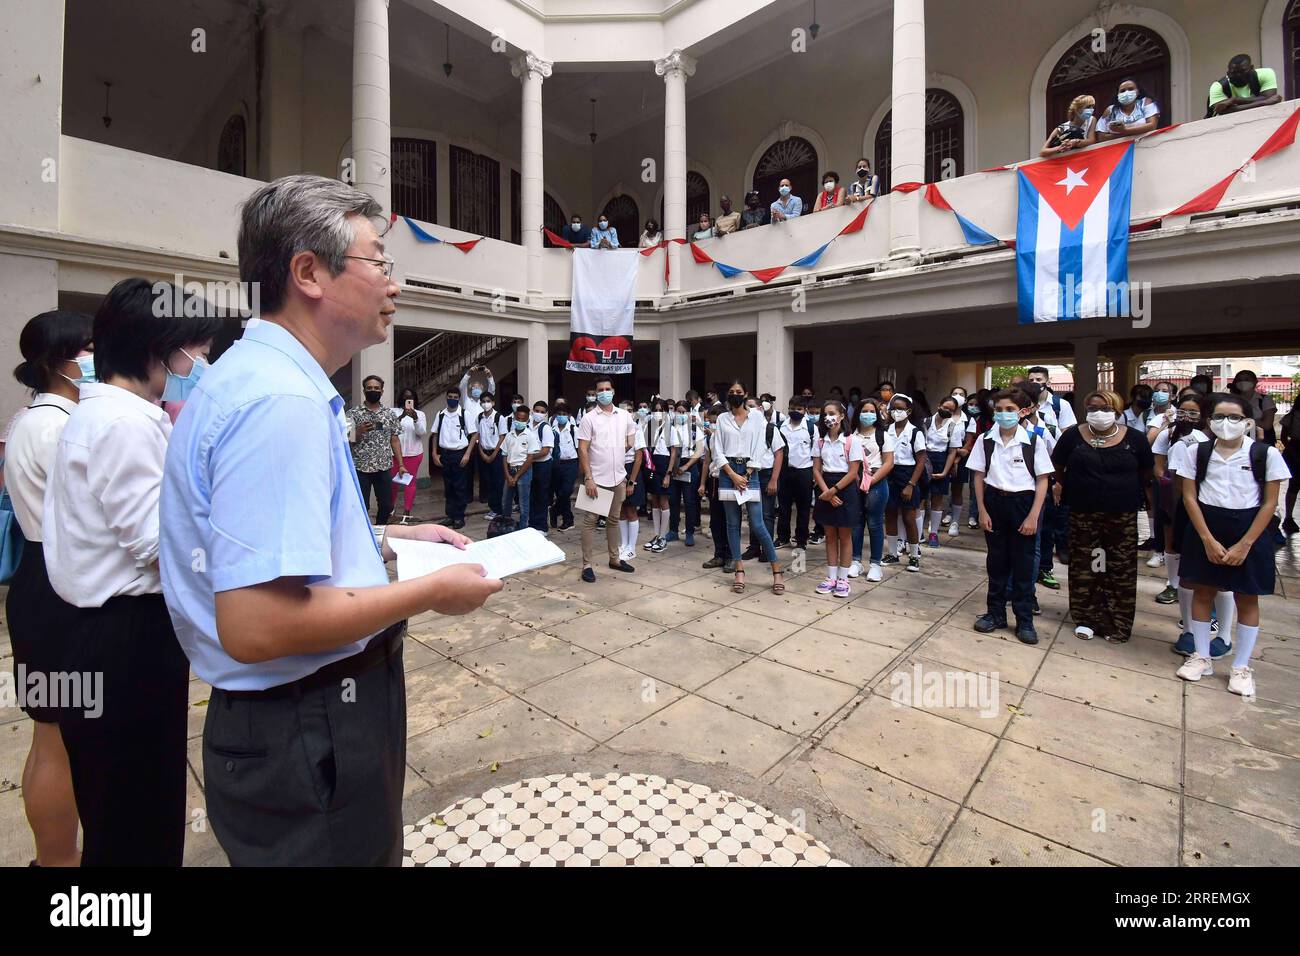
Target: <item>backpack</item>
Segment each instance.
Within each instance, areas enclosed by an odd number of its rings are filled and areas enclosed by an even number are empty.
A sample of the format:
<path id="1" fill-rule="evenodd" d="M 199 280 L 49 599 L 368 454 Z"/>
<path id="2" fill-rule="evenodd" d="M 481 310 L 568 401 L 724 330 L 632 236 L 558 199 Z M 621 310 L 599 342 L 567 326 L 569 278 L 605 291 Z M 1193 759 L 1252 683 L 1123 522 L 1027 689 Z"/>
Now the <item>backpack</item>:
<path id="1" fill-rule="evenodd" d="M 775 427 L 774 423 L 769 422 L 766 426 L 765 434 L 767 452 L 772 452 L 772 446 Z"/>
<path id="2" fill-rule="evenodd" d="M 1258 97 L 1260 93 L 1260 84 L 1257 71 L 1252 70 L 1248 78 L 1248 84 L 1252 97 Z M 1226 74 L 1217 81 L 1225 99 L 1233 98 L 1232 85 Z M 1207 108 L 1205 118 L 1212 118 L 1217 115 L 1210 103 L 1210 98 L 1208 94 L 1206 104 Z"/>
<path id="3" fill-rule="evenodd" d="M 1252 474 L 1259 486 L 1260 498 L 1262 508 L 1266 481 L 1268 444 L 1257 440 L 1250 447 L 1249 455 Z M 1212 437 L 1209 441 L 1201 442 L 1197 450 L 1195 481 L 1198 493 L 1201 485 L 1207 473 L 1213 449 L 1218 441 Z M 1280 520 L 1275 511 L 1261 537 L 1267 536 L 1274 540 L 1280 532 Z"/>
<path id="4" fill-rule="evenodd" d="M 17 520 L 8 488 L 0 488 L 0 583 L 9 583 L 16 572 L 24 551 L 26 539 Z M 57 405 L 43 403 L 39 405 L 28 406 L 28 410 L 40 407 L 56 408 L 66 415 L 70 415 L 67 409 Z M 0 459 L 0 469 L 4 460 Z"/>
<path id="5" fill-rule="evenodd" d="M 432 441 L 436 446 L 440 437 L 442 423 L 446 413 L 446 409 L 439 411 L 435 419 L 435 424 L 431 438 Z M 468 440 L 469 434 L 466 425 L 465 410 L 463 406 L 461 406 L 458 417 L 462 433 Z"/>
<path id="6" fill-rule="evenodd" d="M 549 422 L 544 421 L 537 423 L 536 430 L 540 447 L 545 447 L 543 440 L 544 433 L 543 428 L 548 427 L 552 427 L 552 431 L 555 432 L 553 426 L 549 426 Z M 557 444 L 557 440 L 553 438 L 551 457 L 554 458 L 558 453 Z M 547 461 L 552 460 L 548 457 Z"/>
<path id="7" fill-rule="evenodd" d="M 1029 441 L 1029 450 L 1025 457 L 1025 464 L 1031 479 L 1036 479 L 1035 460 L 1036 448 L 1038 437 L 1034 431 L 1027 430 Z M 987 433 L 983 440 L 985 461 L 986 479 L 991 468 L 992 457 L 994 448 L 994 438 Z"/>

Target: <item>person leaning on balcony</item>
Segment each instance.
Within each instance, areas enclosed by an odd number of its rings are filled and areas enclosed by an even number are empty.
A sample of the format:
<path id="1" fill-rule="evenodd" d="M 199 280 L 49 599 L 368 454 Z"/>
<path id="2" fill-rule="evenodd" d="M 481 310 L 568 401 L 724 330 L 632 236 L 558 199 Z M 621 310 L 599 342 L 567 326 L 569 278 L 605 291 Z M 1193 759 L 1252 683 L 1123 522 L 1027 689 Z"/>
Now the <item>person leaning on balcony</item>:
<path id="1" fill-rule="evenodd" d="M 571 218 L 570 226 L 564 233 L 562 238 L 576 247 L 584 247 L 589 245 L 592 233 L 591 229 L 583 226 L 582 217 L 576 213 Z"/>
<path id="2" fill-rule="evenodd" d="M 612 226 L 604 213 L 598 218 L 598 227 L 591 231 L 589 242 L 592 249 L 619 249 L 619 242 L 617 229 Z"/>
<path id="3" fill-rule="evenodd" d="M 1250 56 L 1244 53 L 1234 56 L 1229 62 L 1226 75 L 1210 85 L 1207 103 L 1207 117 L 1222 115 L 1274 104 L 1281 101 L 1274 70 L 1267 68 L 1254 68 Z"/>
<path id="4" fill-rule="evenodd" d="M 792 194 L 792 183 L 787 177 L 780 181 L 778 188 L 780 198 L 772 203 L 770 207 L 772 222 L 780 222 L 801 216 L 803 205 L 801 198 Z"/>
<path id="5" fill-rule="evenodd" d="M 840 182 L 840 177 L 836 171 L 827 171 L 823 177 L 823 189 L 818 194 L 813 210 L 815 212 L 844 205 L 846 200 L 846 193 Z"/>
<path id="6" fill-rule="evenodd" d="M 692 235 L 692 241 L 714 238 L 716 234 L 714 227 L 711 223 L 708 212 L 700 214 L 696 228 Z"/>
<path id="7" fill-rule="evenodd" d="M 1160 124 L 1160 108 L 1153 98 L 1146 94 L 1135 79 L 1129 77 L 1121 81 L 1115 100 L 1098 119 L 1096 129 L 1100 140 L 1104 141 L 1145 134 L 1158 128 Z"/>
<path id="8" fill-rule="evenodd" d="M 879 195 L 879 177 L 872 173 L 870 161 L 864 157 L 857 161 L 855 173 L 855 180 L 849 185 L 847 199 L 848 203 L 857 203 L 869 200 Z"/>
<path id="9" fill-rule="evenodd" d="M 645 229 L 639 239 L 638 248 L 643 249 L 654 247 L 659 245 L 663 239 L 658 222 L 652 218 L 647 220 L 645 224 Z"/>
<path id="10" fill-rule="evenodd" d="M 740 228 L 741 214 L 733 211 L 731 199 L 724 194 L 720 199 L 720 206 L 723 214 L 715 218 L 714 222 L 715 236 L 719 237 L 736 231 Z"/>
<path id="11" fill-rule="evenodd" d="M 1077 149 L 1092 145 L 1097 141 L 1097 125 L 1094 118 L 1095 108 L 1095 98 L 1087 94 L 1074 97 L 1068 108 L 1066 120 L 1052 130 L 1040 151 L 1040 157 L 1049 157 Z"/>
<path id="12" fill-rule="evenodd" d="M 758 191 L 751 191 L 745 196 L 746 208 L 741 215 L 740 230 L 770 224 L 770 213 L 768 208 L 761 205 L 760 197 Z"/>

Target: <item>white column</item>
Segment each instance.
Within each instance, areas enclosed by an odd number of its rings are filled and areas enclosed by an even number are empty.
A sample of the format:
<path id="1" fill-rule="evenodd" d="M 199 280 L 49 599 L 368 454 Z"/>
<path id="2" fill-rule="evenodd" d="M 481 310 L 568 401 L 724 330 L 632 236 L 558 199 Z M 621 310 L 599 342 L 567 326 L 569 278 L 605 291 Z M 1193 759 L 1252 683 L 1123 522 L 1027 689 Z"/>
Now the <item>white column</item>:
<path id="1" fill-rule="evenodd" d="M 529 322 L 527 338 L 520 341 L 517 346 L 518 387 L 529 406 L 539 400 L 550 402 L 548 371 L 548 341 L 545 323 L 540 322 Z"/>
<path id="2" fill-rule="evenodd" d="M 1074 406 L 1077 418 L 1082 419 L 1083 402 L 1086 395 L 1098 388 L 1098 348 L 1100 340 L 1094 337 L 1077 337 L 1074 341 L 1074 384 L 1073 389 L 1075 397 Z"/>
<path id="3" fill-rule="evenodd" d="M 794 391 L 793 374 L 793 330 L 785 325 L 786 311 L 775 309 L 769 309 L 758 312 L 757 349 L 757 383 L 747 383 L 752 394 L 771 393 L 775 396 L 779 407 L 783 407 Z"/>
<path id="4" fill-rule="evenodd" d="M 541 296 L 543 277 L 543 244 L 541 230 L 543 223 L 544 195 L 544 179 L 542 85 L 545 78 L 551 75 L 553 65 L 529 52 L 513 60 L 512 73 L 521 80 L 522 96 L 521 123 L 521 229 L 527 264 L 526 287 L 529 297 Z"/>
<path id="5" fill-rule="evenodd" d="M 385 219 L 391 211 L 391 138 L 388 0 L 355 0 L 353 52 L 352 149 L 357 187 L 372 196 L 381 207 Z M 361 383 L 366 375 L 379 375 L 385 382 L 384 402 L 391 402 L 395 388 L 393 380 L 393 343 L 391 330 L 386 342 L 363 349 L 352 361 L 352 390 L 355 401 L 361 393 Z"/>
<path id="6" fill-rule="evenodd" d="M 895 187 L 905 182 L 925 182 L 925 100 L 926 78 L 925 13 L 924 0 L 894 0 L 892 101 L 891 182 Z M 913 257 L 920 251 L 919 220 L 921 193 L 916 191 L 908 194 L 892 193 L 890 215 L 890 257 Z"/>
<path id="7" fill-rule="evenodd" d="M 662 174 L 664 178 L 664 208 L 662 230 L 665 239 L 685 238 L 686 225 L 686 102 L 685 87 L 687 78 L 695 73 L 696 61 L 676 48 L 668 56 L 656 61 L 655 70 L 665 81 L 665 142 Z M 671 242 L 667 249 L 669 268 L 668 293 L 680 291 L 681 244 Z"/>
<path id="8" fill-rule="evenodd" d="M 660 393 L 666 396 L 681 397 L 694 386 L 689 379 L 691 352 L 690 340 L 680 338 L 678 323 L 666 323 L 660 326 L 659 353 L 659 361 Z"/>

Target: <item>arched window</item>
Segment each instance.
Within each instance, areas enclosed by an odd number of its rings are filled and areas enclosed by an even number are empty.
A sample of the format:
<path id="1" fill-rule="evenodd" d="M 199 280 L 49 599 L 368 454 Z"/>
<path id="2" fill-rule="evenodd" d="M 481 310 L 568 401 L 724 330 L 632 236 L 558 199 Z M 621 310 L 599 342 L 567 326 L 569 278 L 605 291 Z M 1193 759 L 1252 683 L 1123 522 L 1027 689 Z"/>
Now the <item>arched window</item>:
<path id="1" fill-rule="evenodd" d="M 1292 0 L 1283 18 L 1283 26 L 1285 61 L 1285 85 L 1284 98 L 1291 99 L 1300 95 L 1300 0 Z"/>
<path id="2" fill-rule="evenodd" d="M 684 225 L 688 236 L 692 234 L 700 215 L 707 213 L 712 217 L 710 188 L 707 179 L 701 174 L 695 171 L 688 171 L 686 181 L 686 217 Z M 659 206 L 659 222 L 663 227 L 665 201 L 661 195 Z"/>
<path id="3" fill-rule="evenodd" d="M 452 145 L 449 150 L 450 172 L 450 208 L 452 228 L 482 236 L 500 238 L 500 186 L 499 163 L 489 157 Z"/>
<path id="4" fill-rule="evenodd" d="M 617 231 L 620 247 L 636 247 L 641 230 L 638 205 L 631 196 L 621 195 L 612 198 L 606 203 L 602 214 L 608 217 L 610 225 Z"/>
<path id="5" fill-rule="evenodd" d="M 1169 49 L 1163 38 L 1148 28 L 1131 24 L 1120 24 L 1106 32 L 1104 45 L 1090 34 L 1082 38 L 1062 56 L 1053 70 L 1048 84 L 1046 103 L 1046 129 L 1050 130 L 1065 120 L 1070 102 L 1078 95 L 1089 94 L 1096 99 L 1098 114 L 1114 101 L 1121 79 L 1131 76 L 1156 101 L 1161 111 L 1160 123 L 1167 125 L 1173 121 L 1170 111 L 1171 74 Z"/>
<path id="6" fill-rule="evenodd" d="M 521 196 L 521 175 L 519 171 L 512 169 L 511 174 L 511 243 L 522 244 Z M 559 204 L 548 192 L 544 192 L 543 225 L 554 232 L 562 235 L 567 221 Z"/>
<path id="7" fill-rule="evenodd" d="M 926 90 L 925 117 L 925 182 L 934 182 L 964 174 L 964 112 L 960 103 L 952 93 L 937 87 Z M 879 177 L 882 194 L 892 190 L 891 173 L 892 149 L 892 109 L 882 121 L 876 135 L 874 170 Z"/>
<path id="8" fill-rule="evenodd" d="M 242 177 L 246 175 L 246 124 L 243 115 L 232 115 L 223 128 L 219 141 L 217 163 L 218 171 Z"/>
<path id="9" fill-rule="evenodd" d="M 762 204 L 768 204 L 779 198 L 778 186 L 781 179 L 786 178 L 791 180 L 792 194 L 800 197 L 809 212 L 816 196 L 820 171 L 818 167 L 819 158 L 813 145 L 801 137 L 790 137 L 774 144 L 765 151 L 755 168 L 753 188 L 758 190 Z"/>
<path id="10" fill-rule="evenodd" d="M 392 207 L 394 213 L 429 223 L 437 223 L 437 196 L 436 143 L 428 140 L 404 138 L 393 138 L 390 143 L 392 172 Z"/>

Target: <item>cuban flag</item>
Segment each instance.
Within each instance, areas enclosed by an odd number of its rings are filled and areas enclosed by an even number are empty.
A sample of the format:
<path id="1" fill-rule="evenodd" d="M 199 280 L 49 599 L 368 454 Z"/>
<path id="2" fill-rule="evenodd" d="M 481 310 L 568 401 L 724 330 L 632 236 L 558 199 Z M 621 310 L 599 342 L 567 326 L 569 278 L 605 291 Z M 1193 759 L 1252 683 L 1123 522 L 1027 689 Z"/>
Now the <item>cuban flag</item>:
<path id="1" fill-rule="evenodd" d="M 1128 247 L 1133 157 L 1133 141 L 1071 153 L 1018 167 L 1019 193 L 1017 237 L 1017 263 L 1019 320 L 1022 324 L 1128 314 Z"/>

